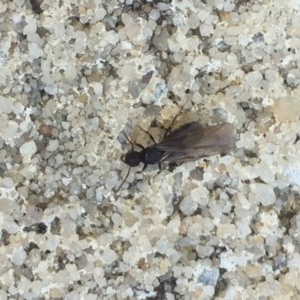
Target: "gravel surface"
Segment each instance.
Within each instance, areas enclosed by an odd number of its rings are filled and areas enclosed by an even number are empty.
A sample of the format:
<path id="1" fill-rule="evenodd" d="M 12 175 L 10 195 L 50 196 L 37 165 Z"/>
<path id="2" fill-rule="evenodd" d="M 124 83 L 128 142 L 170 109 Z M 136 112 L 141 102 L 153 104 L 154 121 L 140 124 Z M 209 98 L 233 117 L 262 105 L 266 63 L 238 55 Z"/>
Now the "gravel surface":
<path id="1" fill-rule="evenodd" d="M 162 299 L 170 300 L 177 299 L 300 299 L 300 126 L 300 2 L 296 0 L 281 1 L 179 0 L 168 1 L 96 0 L 60 1 L 38 0 L 3 0 L 0 4 L 0 189 L 0 299 Z M 131 149 L 124 133 L 133 141 L 146 146 L 153 142 L 141 128 L 150 132 L 159 141 L 178 113 L 174 128 L 192 120 L 207 126 L 222 123 L 234 125 L 236 142 L 233 150 L 226 155 L 216 155 L 182 164 L 172 169 L 151 166 L 141 173 L 142 166 L 132 169 L 120 191 L 116 193 L 129 169 L 119 158 Z"/>

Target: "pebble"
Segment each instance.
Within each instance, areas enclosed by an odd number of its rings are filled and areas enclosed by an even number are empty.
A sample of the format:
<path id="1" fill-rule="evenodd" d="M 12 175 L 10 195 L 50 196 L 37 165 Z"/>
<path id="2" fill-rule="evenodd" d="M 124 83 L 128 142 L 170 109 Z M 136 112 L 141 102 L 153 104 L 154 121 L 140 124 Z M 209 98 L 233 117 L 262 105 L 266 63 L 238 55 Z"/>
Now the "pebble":
<path id="1" fill-rule="evenodd" d="M 297 247 L 300 220 L 297 206 L 300 177 L 299 155 L 300 73 L 298 60 L 300 13 L 297 1 L 237 1 L 149 1 L 82 1 L 71 6 L 63 0 L 59 5 L 51 5 L 46 1 L 17 1 L 0 4 L 1 39 L 0 44 L 0 166 L 1 170 L 0 191 L 1 259 L 6 263 L 2 265 L 0 298 L 53 299 L 143 299 L 163 297 L 168 300 L 181 299 L 212 299 L 217 296 L 226 299 L 288 299 L 299 294 L 299 256 Z M 171 172 L 163 167 L 157 176 L 158 166 L 150 166 L 140 174 L 142 167 L 132 168 L 123 189 L 115 191 L 127 174 L 128 168 L 119 158 L 132 148 L 122 132 L 133 142 L 148 146 L 149 136 L 139 126 L 152 132 L 157 140 L 163 137 L 164 130 L 177 114 L 174 128 L 190 121 L 199 121 L 203 126 L 225 122 L 233 124 L 236 131 L 236 147 L 232 152 L 183 163 Z M 39 232 L 37 224 L 44 224 L 47 230 Z"/>
<path id="2" fill-rule="evenodd" d="M 25 142 L 20 148 L 20 154 L 21 154 L 23 158 L 31 158 L 37 151 L 37 147 L 35 141 L 31 140 L 33 141 Z"/>

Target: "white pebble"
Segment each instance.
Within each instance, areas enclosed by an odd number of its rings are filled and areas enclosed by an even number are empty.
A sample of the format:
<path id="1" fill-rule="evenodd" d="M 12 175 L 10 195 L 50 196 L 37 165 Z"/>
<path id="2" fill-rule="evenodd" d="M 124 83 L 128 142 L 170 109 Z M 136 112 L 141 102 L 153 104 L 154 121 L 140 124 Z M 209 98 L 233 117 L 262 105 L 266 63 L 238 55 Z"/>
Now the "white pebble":
<path id="1" fill-rule="evenodd" d="M 4 124 L 0 130 L 0 134 L 5 141 L 10 141 L 15 137 L 16 137 L 17 132 L 19 127 L 17 123 L 13 121 L 9 121 L 3 126 Z M 1 108 L 0 110 L 1 112 Z"/>
<path id="2" fill-rule="evenodd" d="M 103 87 L 102 83 L 98 82 L 94 82 L 96 83 L 93 83 L 92 88 L 93 86 L 94 91 L 97 96 L 102 96 L 103 92 Z"/>
<path id="3" fill-rule="evenodd" d="M 200 69 L 201 68 L 202 68 L 208 64 L 209 63 L 209 59 L 208 56 L 207 56 L 200 54 L 194 59 L 193 64 L 194 66 Z"/>
<path id="4" fill-rule="evenodd" d="M 107 265 L 109 265 L 113 263 L 118 257 L 116 253 L 112 249 L 108 248 L 107 248 L 105 249 L 104 250 L 102 256 L 102 261 Z"/>
<path id="5" fill-rule="evenodd" d="M 204 206 L 208 204 L 209 198 L 209 192 L 206 187 L 201 186 L 201 187 L 196 188 L 191 191 L 191 196 L 194 201 L 200 205 Z"/>
<path id="6" fill-rule="evenodd" d="M 58 140 L 50 140 L 48 145 L 47 148 L 48 151 L 53 152 L 57 150 L 59 145 L 59 144 Z"/>
<path id="7" fill-rule="evenodd" d="M 36 59 L 42 56 L 43 56 L 44 52 L 43 51 L 38 45 L 33 43 L 29 43 L 28 45 L 28 49 L 30 56 L 32 59 Z"/>
<path id="8" fill-rule="evenodd" d="M 228 271 L 235 271 L 237 266 L 240 266 L 245 267 L 247 264 L 248 256 L 247 258 L 246 253 L 235 254 L 228 251 L 229 252 L 222 253 L 220 256 L 220 267 L 225 269 Z"/>
<path id="9" fill-rule="evenodd" d="M 161 240 L 158 240 L 156 244 L 157 249 L 157 253 L 158 252 L 162 254 L 167 254 L 168 250 L 172 248 L 172 244 L 170 244 L 170 242 L 164 239 L 159 239 Z"/>
<path id="10" fill-rule="evenodd" d="M 11 178 L 7 177 L 4 177 L 2 180 L 2 184 L 5 188 L 10 189 L 14 187 L 15 186 L 14 182 Z"/>
<path id="11" fill-rule="evenodd" d="M 19 266 L 23 264 L 25 261 L 27 256 L 26 253 L 23 248 L 19 247 L 20 248 L 16 248 L 13 252 L 13 254 L 11 258 L 12 263 L 16 264 L 14 265 L 19 265 Z"/>
<path id="12" fill-rule="evenodd" d="M 60 237 L 57 235 L 53 235 L 49 237 L 47 241 L 47 245 L 46 246 L 47 250 L 51 251 L 55 251 L 58 246 L 59 246 L 60 242 Z"/>
<path id="13" fill-rule="evenodd" d="M 57 39 L 61 39 L 64 36 L 65 32 L 65 27 L 64 23 L 60 22 L 62 23 L 57 23 L 53 24 L 53 32 L 54 34 Z"/>
<path id="14" fill-rule="evenodd" d="M 37 152 L 37 147 L 35 142 L 34 141 L 30 141 L 25 143 L 20 147 L 20 153 L 23 157 L 24 158 L 29 158 Z"/>
<path id="15" fill-rule="evenodd" d="M 85 159 L 86 158 L 82 155 L 81 155 L 77 157 L 77 161 L 76 159 L 78 165 L 82 165 L 84 163 Z"/>
<path id="16" fill-rule="evenodd" d="M 249 235 L 250 233 L 251 235 L 251 230 L 248 224 L 247 225 L 247 221 L 243 219 L 244 220 L 239 220 L 235 222 L 236 225 L 238 230 L 239 236 L 240 237 L 245 237 Z"/>
<path id="17" fill-rule="evenodd" d="M 270 183 L 274 181 L 274 174 L 271 169 L 269 165 L 263 162 L 260 162 L 260 163 L 254 166 L 254 170 L 257 176 L 258 176 L 266 183 Z"/>
<path id="18" fill-rule="evenodd" d="M 0 3 L 0 13 L 4 13 L 7 9 L 8 5 L 8 3 Z M 0 299 L 3 299 L 1 297 L 1 293 L 0 295 Z"/>
<path id="19" fill-rule="evenodd" d="M 213 26 L 210 24 L 201 24 L 200 27 L 200 32 L 202 36 L 209 36 L 213 34 L 214 32 Z"/>
<path id="20" fill-rule="evenodd" d="M 236 226 L 233 224 L 220 224 L 217 229 L 217 236 L 223 238 L 232 237 L 236 236 Z"/>
<path id="21" fill-rule="evenodd" d="M 107 13 L 105 9 L 101 7 L 97 9 L 95 13 L 94 11 L 94 13 L 98 20 L 102 20 L 105 16 Z"/>
<path id="22" fill-rule="evenodd" d="M 7 219 L 5 221 L 3 224 L 3 219 L 0 218 L 0 224 L 2 224 L 2 228 L 8 232 L 10 234 L 15 234 L 19 232 L 20 232 L 21 229 L 19 225 L 15 224 L 17 223 L 15 222 L 10 219 L 5 218 Z M 3 213 L 2 215 L 4 215 Z"/>
<path id="23" fill-rule="evenodd" d="M 181 201 L 180 206 L 180 210 L 181 210 L 183 214 L 187 215 L 191 215 L 197 208 L 197 204 L 191 196 L 187 196 Z"/>
<path id="24" fill-rule="evenodd" d="M 292 164 L 289 164 L 283 167 L 283 173 L 288 179 L 291 183 L 296 185 L 300 185 L 300 163 L 296 163 Z"/>
<path id="25" fill-rule="evenodd" d="M 35 20 L 33 18 L 23 29 L 23 34 L 25 35 L 29 35 L 36 32 L 37 29 L 37 25 Z"/>
<path id="26" fill-rule="evenodd" d="M 74 45 L 74 51 L 77 53 L 85 54 L 86 44 L 86 34 L 82 31 L 77 31 L 75 35 L 76 35 L 76 41 Z"/>
<path id="27" fill-rule="evenodd" d="M 106 176 L 105 180 L 105 184 L 108 189 L 111 189 L 116 186 L 118 181 L 118 177 L 117 173 L 113 171 L 114 172 L 111 172 Z"/>
<path id="28" fill-rule="evenodd" d="M 96 190 L 96 198 L 97 202 L 101 202 L 103 198 L 103 195 L 102 188 L 98 187 Z"/>
<path id="29" fill-rule="evenodd" d="M 43 214 L 43 210 L 41 208 L 31 205 L 29 205 L 26 210 L 28 216 L 36 220 L 40 220 L 42 218 Z"/>
<path id="30" fill-rule="evenodd" d="M 72 178 L 68 177 L 63 177 L 62 179 L 62 183 L 66 186 L 67 186 L 72 182 Z"/>
<path id="31" fill-rule="evenodd" d="M 273 189 L 272 186 L 260 183 L 254 183 L 256 184 L 251 184 L 250 187 L 253 193 L 255 198 L 260 201 L 260 203 L 264 206 L 266 206 L 274 204 L 276 200 L 276 197 Z"/>
<path id="32" fill-rule="evenodd" d="M 245 77 L 245 88 L 250 89 L 248 90 L 258 89 L 262 84 L 262 82 L 263 78 L 261 73 L 257 71 L 255 71 L 248 73 Z"/>
<path id="33" fill-rule="evenodd" d="M 0 96 L 0 111 L 3 113 L 8 114 L 12 112 L 14 104 L 12 103 L 14 102 L 9 99 L 2 96 Z"/>
<path id="34" fill-rule="evenodd" d="M 217 284 L 220 274 L 218 269 L 211 269 L 207 270 L 207 269 L 203 271 L 203 273 L 199 276 L 198 277 L 198 281 L 202 283 L 203 285 L 207 285 L 214 286 Z"/>
<path id="35" fill-rule="evenodd" d="M 93 269 L 93 277 L 95 281 L 99 287 L 106 286 L 106 279 L 104 274 L 104 270 L 101 268 L 97 267 Z"/>
<path id="36" fill-rule="evenodd" d="M 118 40 L 118 35 L 113 31 L 112 30 L 108 31 L 105 35 L 105 39 L 111 44 L 116 45 L 119 39 Z"/>

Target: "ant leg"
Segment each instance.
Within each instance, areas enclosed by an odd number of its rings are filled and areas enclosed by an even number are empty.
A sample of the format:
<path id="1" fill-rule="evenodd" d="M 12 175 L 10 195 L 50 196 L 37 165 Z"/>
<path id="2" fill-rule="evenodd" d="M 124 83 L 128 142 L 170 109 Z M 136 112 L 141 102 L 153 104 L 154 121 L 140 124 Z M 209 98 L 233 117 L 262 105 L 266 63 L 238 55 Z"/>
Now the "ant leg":
<path id="1" fill-rule="evenodd" d="M 154 138 L 150 133 L 151 132 L 149 132 L 145 130 L 139 126 L 139 129 L 143 131 L 148 134 L 151 139 L 155 145 L 156 144 L 157 144 Z"/>
<path id="2" fill-rule="evenodd" d="M 170 133 L 175 122 L 178 117 L 182 111 L 184 107 L 188 101 L 188 99 L 181 107 L 180 109 L 171 122 L 168 128 L 166 129 L 164 130 L 166 130 L 164 136 L 164 138 Z"/>
<path id="3" fill-rule="evenodd" d="M 161 163 L 158 163 L 159 169 L 155 175 L 154 174 L 153 181 L 163 170 L 163 168 Z"/>
<path id="4" fill-rule="evenodd" d="M 138 174 L 143 173 L 143 171 L 147 168 L 148 164 L 144 164 L 143 169 L 142 170 L 137 172 Z"/>

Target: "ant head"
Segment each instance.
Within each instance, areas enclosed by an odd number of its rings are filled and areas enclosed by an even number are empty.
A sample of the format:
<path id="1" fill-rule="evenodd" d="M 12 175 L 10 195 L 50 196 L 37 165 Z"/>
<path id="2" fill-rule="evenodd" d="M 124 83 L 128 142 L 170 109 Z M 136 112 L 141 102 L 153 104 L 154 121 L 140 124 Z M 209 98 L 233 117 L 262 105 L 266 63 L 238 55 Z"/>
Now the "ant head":
<path id="1" fill-rule="evenodd" d="M 123 162 L 131 167 L 133 167 L 138 166 L 141 161 L 141 157 L 140 152 L 136 151 L 130 151 L 121 157 L 121 159 Z"/>

